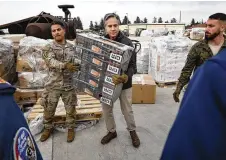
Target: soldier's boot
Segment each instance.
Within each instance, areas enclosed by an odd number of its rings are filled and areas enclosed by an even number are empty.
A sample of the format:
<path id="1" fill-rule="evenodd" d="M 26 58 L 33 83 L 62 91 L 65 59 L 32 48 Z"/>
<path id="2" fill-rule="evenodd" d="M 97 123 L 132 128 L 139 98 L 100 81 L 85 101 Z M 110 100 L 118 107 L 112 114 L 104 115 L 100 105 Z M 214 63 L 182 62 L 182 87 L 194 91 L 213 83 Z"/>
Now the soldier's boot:
<path id="1" fill-rule="evenodd" d="M 136 135 L 136 131 L 130 131 L 131 139 L 132 139 L 132 143 L 135 148 L 138 148 L 140 145 L 140 138 L 139 140 L 137 133 Z"/>
<path id="2" fill-rule="evenodd" d="M 101 141 L 102 144 L 107 144 L 108 143 L 113 139 L 117 137 L 117 132 L 116 131 L 114 132 L 108 132 L 108 134 L 103 137 Z"/>
<path id="3" fill-rule="evenodd" d="M 73 141 L 75 136 L 75 132 L 74 129 L 68 129 L 68 131 L 67 142 L 72 142 Z"/>
<path id="4" fill-rule="evenodd" d="M 40 141 L 43 142 L 47 140 L 50 136 L 53 130 L 54 129 L 44 129 L 44 130 L 41 136 Z"/>

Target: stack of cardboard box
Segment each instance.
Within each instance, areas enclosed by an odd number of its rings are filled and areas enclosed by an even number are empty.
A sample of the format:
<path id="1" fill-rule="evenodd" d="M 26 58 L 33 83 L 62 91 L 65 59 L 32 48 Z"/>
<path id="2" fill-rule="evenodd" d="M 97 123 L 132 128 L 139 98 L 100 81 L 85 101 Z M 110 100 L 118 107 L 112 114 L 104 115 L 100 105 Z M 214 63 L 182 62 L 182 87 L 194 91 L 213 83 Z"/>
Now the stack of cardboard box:
<path id="1" fill-rule="evenodd" d="M 91 34 L 78 34 L 76 41 L 77 45 L 76 46 L 76 53 L 79 54 L 82 62 L 81 72 L 77 79 L 77 85 L 81 90 L 86 92 L 97 98 L 102 102 L 111 105 L 117 100 L 122 88 L 122 83 L 116 86 L 113 84 L 112 77 L 114 75 L 119 75 L 126 71 L 127 69 L 133 48 L 129 46 L 113 41 L 104 38 L 97 35 Z"/>

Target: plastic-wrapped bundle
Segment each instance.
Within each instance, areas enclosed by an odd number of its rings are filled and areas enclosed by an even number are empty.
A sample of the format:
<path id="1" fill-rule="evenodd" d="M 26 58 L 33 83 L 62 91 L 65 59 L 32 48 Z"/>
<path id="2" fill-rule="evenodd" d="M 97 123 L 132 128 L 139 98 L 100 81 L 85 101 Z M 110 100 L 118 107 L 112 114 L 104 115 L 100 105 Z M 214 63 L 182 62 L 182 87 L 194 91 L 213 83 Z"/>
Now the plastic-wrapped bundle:
<path id="1" fill-rule="evenodd" d="M 150 59 L 149 64 L 149 69 L 148 73 L 152 75 L 156 82 L 164 83 L 171 82 L 176 82 L 178 79 L 180 75 L 182 69 L 185 63 L 186 58 L 189 51 L 191 47 L 194 43 L 190 39 L 186 37 L 168 36 L 164 36 L 160 37 L 157 37 L 152 40 L 151 45 L 151 53 L 149 59 Z"/>
<path id="2" fill-rule="evenodd" d="M 169 34 L 168 33 L 168 29 L 166 28 L 156 28 L 154 29 L 144 30 L 142 31 L 140 36 L 143 37 L 149 36 L 152 37 L 157 37 L 165 35 Z"/>
<path id="3" fill-rule="evenodd" d="M 48 74 L 47 73 L 33 72 L 22 72 L 18 74 L 19 84 L 19 88 L 22 89 L 34 89 L 43 88 L 47 78 L 48 78 Z"/>
<path id="4" fill-rule="evenodd" d="M 46 65 L 42 57 L 42 50 L 49 42 L 46 40 L 41 39 L 34 37 L 24 37 L 20 42 L 19 46 L 19 50 L 17 60 L 17 72 L 29 72 L 46 71 L 47 69 Z"/>
<path id="5" fill-rule="evenodd" d="M 190 33 L 190 38 L 194 40 L 202 40 L 205 36 L 205 28 L 192 28 L 192 31 Z"/>
<path id="6" fill-rule="evenodd" d="M 16 79 L 16 71 L 15 60 L 13 52 L 13 44 L 11 40 L 1 38 L 0 41 L 0 77 L 9 82 L 10 83 L 14 83 Z"/>
<path id="7" fill-rule="evenodd" d="M 150 42 L 140 42 L 141 46 L 141 50 L 137 53 L 137 71 L 138 73 L 147 74 L 148 72 L 149 62 L 150 46 Z"/>

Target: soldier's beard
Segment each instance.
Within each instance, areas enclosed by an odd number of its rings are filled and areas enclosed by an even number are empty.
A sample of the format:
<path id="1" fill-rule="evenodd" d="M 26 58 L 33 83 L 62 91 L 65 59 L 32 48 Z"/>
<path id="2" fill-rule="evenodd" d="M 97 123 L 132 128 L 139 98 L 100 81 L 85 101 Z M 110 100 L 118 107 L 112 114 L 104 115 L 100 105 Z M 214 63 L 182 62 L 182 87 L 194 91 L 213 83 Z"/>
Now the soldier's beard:
<path id="1" fill-rule="evenodd" d="M 211 40 L 215 39 L 219 34 L 220 36 L 220 31 L 216 32 L 212 34 L 206 35 L 205 33 L 205 39 L 207 40 Z"/>

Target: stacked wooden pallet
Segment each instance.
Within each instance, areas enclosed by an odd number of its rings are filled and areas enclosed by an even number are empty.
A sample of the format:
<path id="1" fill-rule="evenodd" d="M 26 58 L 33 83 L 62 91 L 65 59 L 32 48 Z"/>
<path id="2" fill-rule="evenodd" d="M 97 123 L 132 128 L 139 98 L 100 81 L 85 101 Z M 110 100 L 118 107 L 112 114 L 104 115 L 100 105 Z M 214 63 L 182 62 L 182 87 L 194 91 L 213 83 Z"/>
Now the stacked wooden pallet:
<path id="1" fill-rule="evenodd" d="M 93 97 L 89 95 L 85 94 L 81 95 L 77 95 L 78 101 L 78 106 L 76 106 L 76 117 L 77 121 L 97 120 L 98 120 L 101 118 L 102 114 L 102 110 L 101 106 L 100 101 Z M 57 123 L 65 123 L 66 115 L 66 113 L 62 100 L 60 99 L 58 104 L 54 118 L 54 122 Z M 31 112 L 29 113 L 28 117 L 28 121 L 30 121 L 36 118 L 39 114 L 43 114 L 44 108 L 39 104 L 38 103 L 34 105 Z"/>

